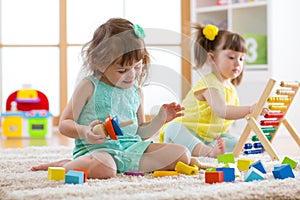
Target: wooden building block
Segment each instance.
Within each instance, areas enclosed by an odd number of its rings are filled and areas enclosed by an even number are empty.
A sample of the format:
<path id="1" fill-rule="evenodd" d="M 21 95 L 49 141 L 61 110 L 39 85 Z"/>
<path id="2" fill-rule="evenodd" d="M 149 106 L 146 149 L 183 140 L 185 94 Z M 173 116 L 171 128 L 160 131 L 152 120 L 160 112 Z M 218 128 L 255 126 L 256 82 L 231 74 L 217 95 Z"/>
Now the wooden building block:
<path id="1" fill-rule="evenodd" d="M 80 171 L 70 170 L 66 173 L 65 178 L 65 183 L 70 184 L 83 184 L 84 182 L 84 172 Z"/>
<path id="2" fill-rule="evenodd" d="M 179 173 L 175 171 L 154 171 L 152 175 L 154 178 L 168 176 L 179 176 Z"/>
<path id="3" fill-rule="evenodd" d="M 249 169 L 251 164 L 255 163 L 254 162 L 254 160 L 250 159 L 243 158 L 241 159 L 240 159 L 236 162 L 238 163 L 237 166 L 240 171 L 244 171 Z"/>
<path id="4" fill-rule="evenodd" d="M 198 174 L 199 170 L 197 166 L 196 165 L 192 166 L 190 166 L 180 161 L 176 164 L 175 169 L 176 172 L 188 175 L 194 175 Z"/>
<path id="5" fill-rule="evenodd" d="M 261 161 L 260 159 L 259 161 L 257 161 L 250 166 L 250 168 L 253 167 L 255 168 L 264 174 L 268 173 L 267 172 L 266 169 L 264 165 Z"/>
<path id="6" fill-rule="evenodd" d="M 86 169 L 79 168 L 75 168 L 72 170 L 77 171 L 85 172 L 84 173 L 84 182 L 87 182 L 88 173 Z"/>
<path id="7" fill-rule="evenodd" d="M 218 163 L 225 163 L 223 164 L 231 163 L 235 163 L 234 154 L 230 153 L 226 153 L 228 154 L 219 154 L 217 157 Z"/>
<path id="8" fill-rule="evenodd" d="M 213 184 L 214 183 L 219 183 L 224 182 L 224 172 L 222 171 L 206 171 L 205 174 L 205 183 Z"/>
<path id="9" fill-rule="evenodd" d="M 274 169 L 272 172 L 275 179 L 280 179 L 291 178 L 295 178 L 295 176 L 290 165 L 288 164 L 283 164 L 285 165 L 278 166 L 275 168 Z"/>
<path id="10" fill-rule="evenodd" d="M 293 170 L 295 167 L 296 167 L 298 163 L 292 159 L 288 157 L 285 157 L 282 162 L 282 164 L 289 164 Z"/>
<path id="11" fill-rule="evenodd" d="M 65 172 L 66 172 L 65 168 L 59 167 L 48 167 L 48 180 L 54 180 L 58 181 L 66 179 L 65 178 Z"/>
<path id="12" fill-rule="evenodd" d="M 224 178 L 224 182 L 231 182 L 235 181 L 235 169 L 233 168 L 216 168 L 216 171 L 223 171 L 224 176 L 223 180 Z"/>
<path id="13" fill-rule="evenodd" d="M 254 167 L 250 167 L 250 168 L 246 174 L 245 177 L 245 182 L 248 182 L 256 180 L 263 180 L 264 178 L 264 174 L 260 171 Z"/>

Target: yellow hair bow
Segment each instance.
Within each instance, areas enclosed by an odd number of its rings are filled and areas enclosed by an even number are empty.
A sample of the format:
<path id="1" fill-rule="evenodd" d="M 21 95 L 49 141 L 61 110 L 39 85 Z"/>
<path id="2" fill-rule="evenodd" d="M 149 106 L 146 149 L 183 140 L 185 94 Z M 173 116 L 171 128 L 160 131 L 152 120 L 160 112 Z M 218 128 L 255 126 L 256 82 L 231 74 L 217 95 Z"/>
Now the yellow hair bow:
<path id="1" fill-rule="evenodd" d="M 217 29 L 219 28 L 213 25 L 209 24 L 205 26 L 203 30 L 203 33 L 205 37 L 206 38 L 211 41 L 213 41 L 218 34 L 219 29 Z"/>

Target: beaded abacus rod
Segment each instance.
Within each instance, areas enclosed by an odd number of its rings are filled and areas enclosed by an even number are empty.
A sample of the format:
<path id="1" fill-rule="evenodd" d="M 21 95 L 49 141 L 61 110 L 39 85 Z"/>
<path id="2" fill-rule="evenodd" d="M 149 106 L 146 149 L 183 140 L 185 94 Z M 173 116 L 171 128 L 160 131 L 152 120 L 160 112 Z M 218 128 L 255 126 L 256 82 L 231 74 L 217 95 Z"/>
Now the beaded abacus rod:
<path id="1" fill-rule="evenodd" d="M 291 135 L 300 148 L 300 137 L 291 124 L 285 116 L 300 86 L 300 83 L 296 81 L 292 82 L 282 81 L 279 86 L 280 86 L 276 91 L 276 96 L 269 97 L 276 83 L 276 81 L 270 78 L 252 114 L 247 115 L 245 118 L 247 120 L 247 124 L 233 152 L 236 158 L 238 157 L 244 145 L 250 134 L 252 129 L 262 144 L 265 150 L 270 156 L 272 160 L 279 160 L 279 156 L 271 144 L 281 124 L 283 124 Z M 261 120 L 259 124 L 257 123 L 257 119 L 262 112 L 266 103 L 268 103 L 268 107 L 270 111 L 264 115 L 265 120 Z M 265 133 L 271 134 L 266 136 Z"/>

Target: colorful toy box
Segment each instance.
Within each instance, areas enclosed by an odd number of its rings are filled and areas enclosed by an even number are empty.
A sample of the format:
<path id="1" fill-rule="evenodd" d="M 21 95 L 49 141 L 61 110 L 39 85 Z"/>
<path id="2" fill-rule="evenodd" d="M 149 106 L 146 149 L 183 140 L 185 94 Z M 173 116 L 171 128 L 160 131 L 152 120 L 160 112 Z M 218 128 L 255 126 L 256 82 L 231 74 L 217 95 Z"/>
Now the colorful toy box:
<path id="1" fill-rule="evenodd" d="M 14 92 L 7 98 L 6 105 L 6 113 L 1 113 L 2 129 L 2 135 L 7 138 L 19 138 L 24 137 L 37 138 L 41 138 L 50 136 L 52 132 L 52 115 L 49 111 L 49 103 L 46 95 L 41 92 L 37 90 L 31 89 L 23 89 Z"/>

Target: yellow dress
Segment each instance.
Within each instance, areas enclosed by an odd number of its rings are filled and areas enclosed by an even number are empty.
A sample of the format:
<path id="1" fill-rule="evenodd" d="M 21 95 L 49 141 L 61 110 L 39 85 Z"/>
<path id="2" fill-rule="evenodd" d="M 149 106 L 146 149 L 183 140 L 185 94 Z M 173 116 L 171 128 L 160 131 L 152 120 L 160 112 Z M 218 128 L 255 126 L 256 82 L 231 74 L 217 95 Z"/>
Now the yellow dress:
<path id="1" fill-rule="evenodd" d="M 201 78 L 193 88 L 189 92 L 186 97 L 183 101 L 181 105 L 185 107 L 184 115 L 183 117 L 177 118 L 170 122 L 165 125 L 161 130 L 159 141 L 163 143 L 164 134 L 164 130 L 168 125 L 170 123 L 175 121 L 180 122 L 186 126 L 190 130 L 194 132 L 198 137 L 207 142 L 212 142 L 219 133 L 225 133 L 233 122 L 233 120 L 226 120 L 217 116 L 206 101 L 200 101 L 195 97 L 194 93 L 200 90 L 210 88 L 214 88 L 218 90 L 223 93 L 226 101 L 226 105 L 233 105 L 238 106 L 239 102 L 238 96 L 235 87 L 231 83 L 229 88 L 225 87 L 215 75 L 210 73 Z"/>

